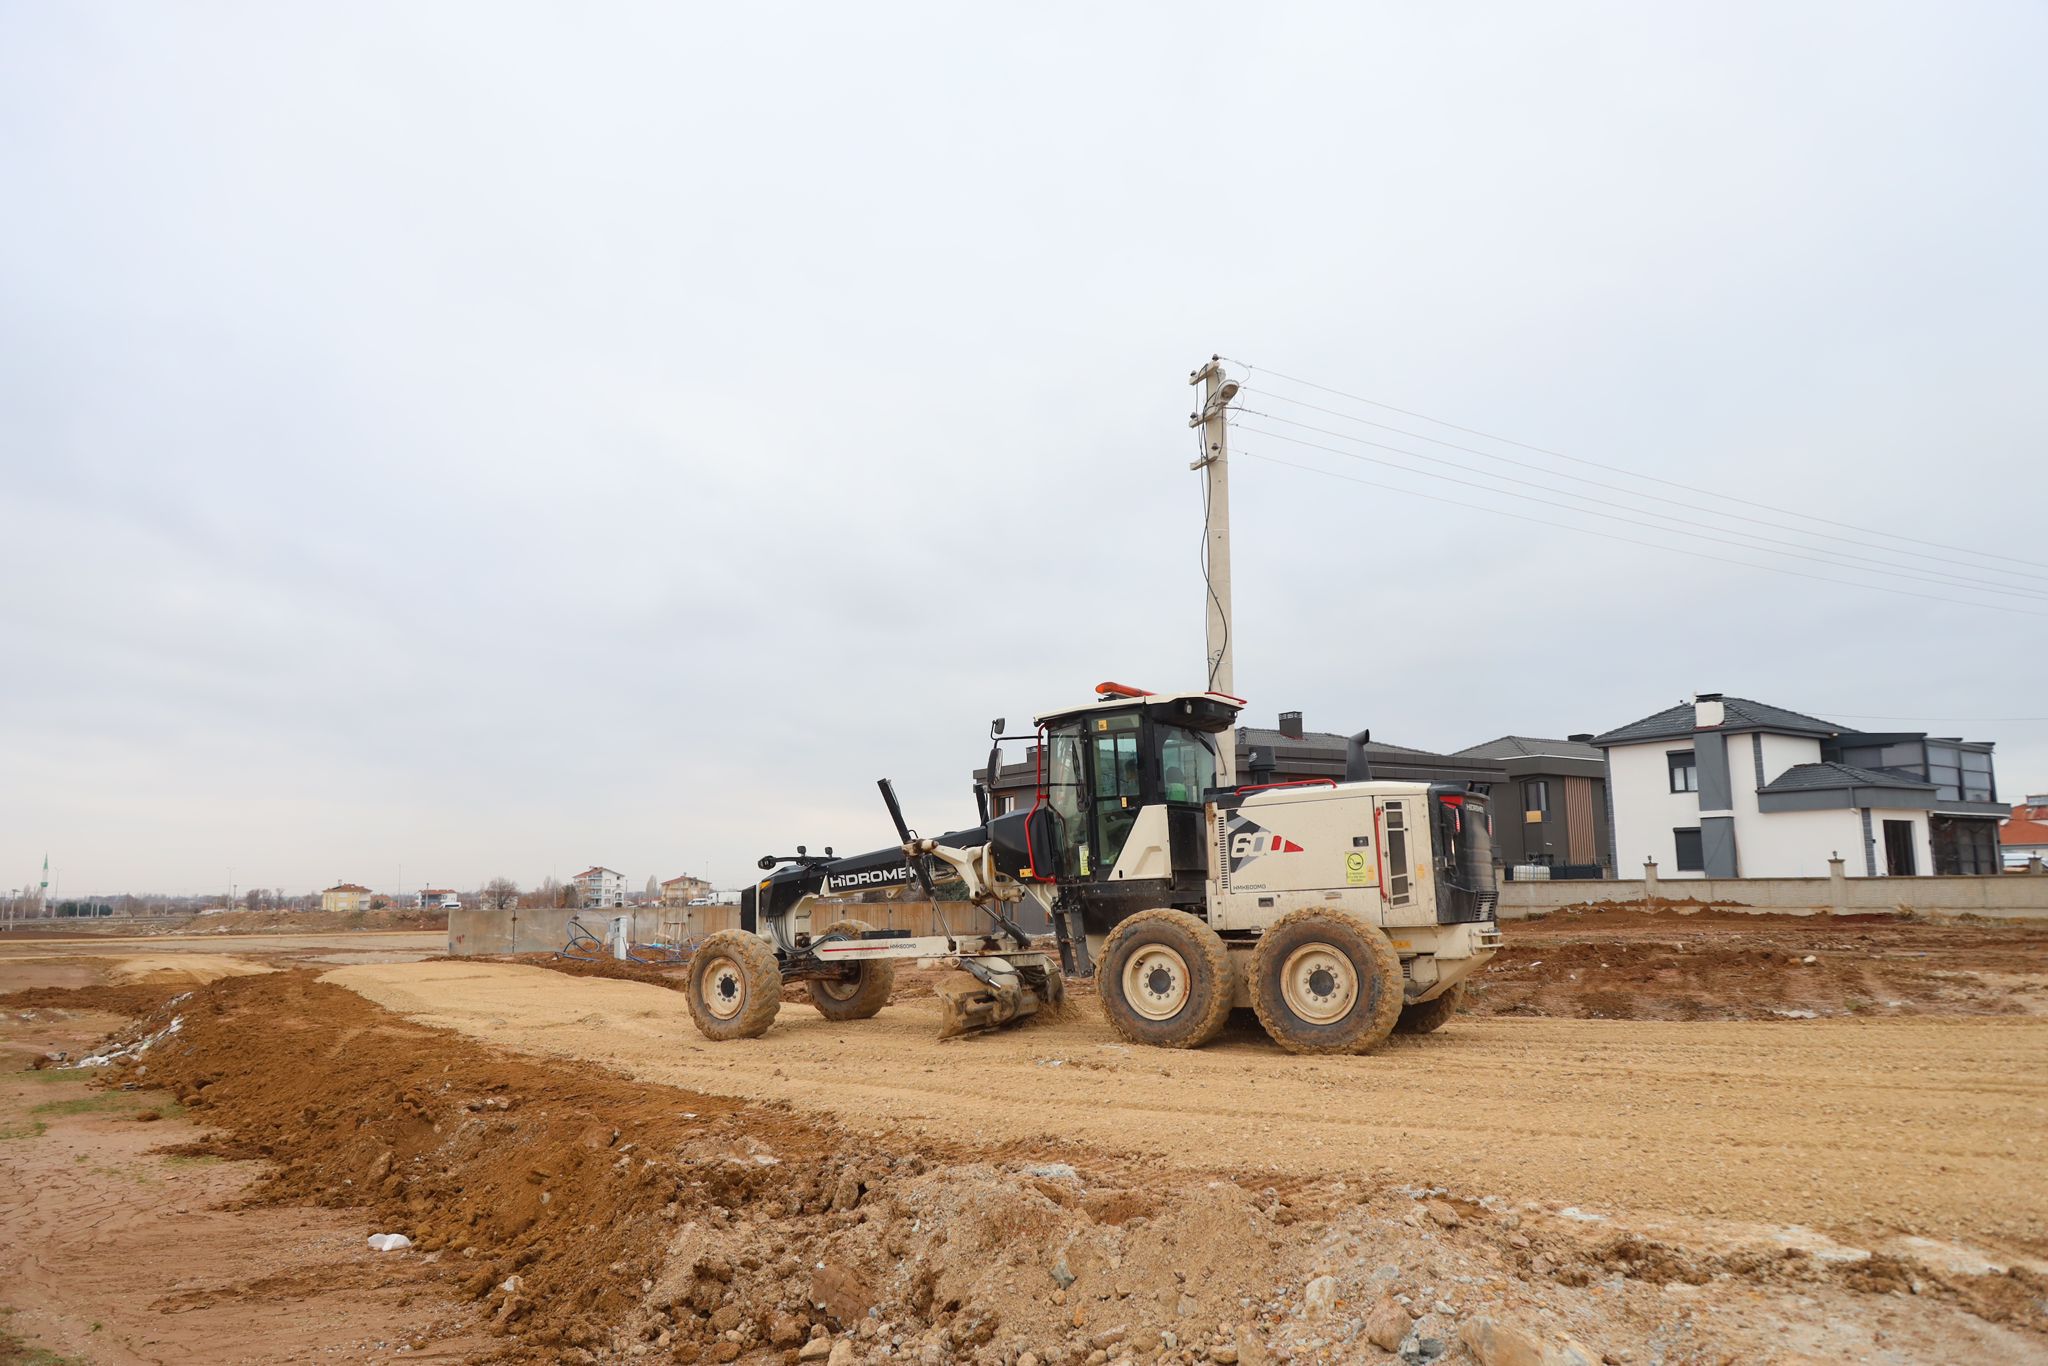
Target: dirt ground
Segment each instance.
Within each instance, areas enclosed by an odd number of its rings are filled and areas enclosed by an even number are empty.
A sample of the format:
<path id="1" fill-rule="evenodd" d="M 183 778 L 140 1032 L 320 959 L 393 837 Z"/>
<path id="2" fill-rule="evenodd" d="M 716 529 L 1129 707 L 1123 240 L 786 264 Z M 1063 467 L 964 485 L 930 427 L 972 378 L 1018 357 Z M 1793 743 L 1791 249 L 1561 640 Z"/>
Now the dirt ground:
<path id="1" fill-rule="evenodd" d="M 91 937 L 64 939 L 0 937 L 0 980 L 15 984 L 36 964 L 76 971 L 88 963 L 116 964 L 143 957 L 170 962 L 175 958 L 237 956 L 269 966 L 294 962 L 325 963 L 410 961 L 446 953 L 446 934 L 438 931 L 365 931 L 306 932 L 205 936 Z"/>
<path id="2" fill-rule="evenodd" d="M 23 941 L 228 934 L 295 933 L 327 934 L 369 931 L 447 931 L 447 911 L 404 908 L 346 913 L 232 910 L 209 913 L 136 917 L 76 918 L 18 921 L 0 932 L 0 944 Z"/>
<path id="3" fill-rule="evenodd" d="M 106 1073 L 105 1111 L 32 1113 L 48 1087 L 92 1098 L 80 1082 L 8 1073 L 0 1210 L 41 1209 L 0 1267 L 0 1329 L 76 1360 L 241 1360 L 329 1358 L 983 1363 L 1515 1361 L 1570 1366 L 1597 1362 L 2048 1361 L 2048 1017 L 1991 1007 L 1994 971 L 2039 987 L 2037 944 L 1997 945 L 1998 928 L 1865 926 L 1723 928 L 1594 918 L 1511 927 L 1500 978 L 1543 981 L 1502 1013 L 1505 992 L 1436 1035 L 1354 1059 L 1293 1059 L 1245 1027 L 1195 1054 L 1126 1050 L 1085 998 L 1054 1022 L 942 1044 L 917 973 L 876 1020 L 837 1026 L 792 1003 L 763 1040 L 711 1046 L 696 1035 L 673 983 L 479 961 L 358 962 L 317 976 L 301 954 L 234 951 L 242 969 L 179 978 L 110 957 L 1 959 L 0 1046 L 42 1050 L 68 1029 L 76 1052 L 111 1021 L 98 1004 L 139 1013 L 122 1038 L 157 1042 Z M 1541 965 L 1558 945 L 1664 954 L 1786 952 L 1796 957 L 1646 983 L 1644 1014 L 1696 1003 L 1693 1017 L 1603 1019 Z M 1836 954 L 1962 974 L 1877 1012 L 1821 1010 L 1833 997 L 1740 983 L 1790 973 L 1847 931 Z M 112 1223 L 130 1242 L 85 1244 L 40 1281 L 15 1268 L 83 1220 L 57 1199 L 65 1161 L 85 1172 L 78 1199 L 121 1201 L 126 1163 L 166 1188 Z M 407 1232 L 416 1249 L 372 1255 L 364 1236 Z"/>
<path id="4" fill-rule="evenodd" d="M 1805 917 L 1706 911 L 1695 912 L 1563 911 L 1508 927 L 1507 942 L 1468 997 L 1468 1013 L 1618 1019 L 1702 1020 L 1915 1015 L 2048 1015 L 2048 929 L 1987 923 L 1927 923 L 1891 916 Z"/>
<path id="5" fill-rule="evenodd" d="M 0 1030 L 0 1225 L 0 1362 L 55 1366 L 63 1362 L 286 1361 L 375 1357 L 410 1344 L 407 1360 L 465 1360 L 493 1343 L 467 1324 L 471 1316 L 439 1295 L 423 1264 L 369 1253 L 357 1217 L 302 1206 L 246 1204 L 261 1167 L 166 1149 L 196 1143 L 204 1134 L 167 1092 L 149 1085 L 146 1073 L 122 1083 L 135 1089 L 98 1089 L 104 1072 L 27 1067 L 53 1051 L 79 1057 L 124 1021 L 119 1015 L 68 1008 L 64 989 L 46 987 L 10 996 L 6 1027 Z M 148 1011 L 163 1001 L 168 984 L 159 981 L 92 992 L 93 997 Z M 28 1006 L 23 995 L 55 1000 L 58 1005 Z"/>
<path id="6" fill-rule="evenodd" d="M 802 1006 L 786 1005 L 775 1029 L 762 1041 L 718 1046 L 696 1036 L 683 994 L 637 983 L 586 979 L 507 964 L 432 962 L 337 969 L 326 977 L 411 1018 L 518 1051 L 594 1063 L 652 1082 L 760 1100 L 927 1133 L 972 1132 L 1007 1141 L 1073 1142 L 1147 1153 L 1160 1163 L 1205 1170 L 1219 1165 L 1301 1177 L 1342 1169 L 1415 1184 L 1703 1217 L 1759 1217 L 1869 1237 L 1893 1226 L 2048 1257 L 2048 1159 L 2030 1139 L 2048 1102 L 2048 1020 L 1948 1018 L 1685 1023 L 1473 1018 L 1420 1040 L 1397 1040 L 1368 1058 L 1335 1061 L 1280 1054 L 1251 1023 L 1238 1022 L 1218 1044 L 1183 1054 L 1128 1048 L 1093 1009 L 995 1035 L 940 1043 L 936 1002 L 903 1000 L 859 1026 L 835 1025 Z M 2010 1192 L 1994 1205 L 1977 1198 L 1987 1189 Z M 1186 1122 L 1199 1114 L 1204 1128 L 1191 1142 Z"/>

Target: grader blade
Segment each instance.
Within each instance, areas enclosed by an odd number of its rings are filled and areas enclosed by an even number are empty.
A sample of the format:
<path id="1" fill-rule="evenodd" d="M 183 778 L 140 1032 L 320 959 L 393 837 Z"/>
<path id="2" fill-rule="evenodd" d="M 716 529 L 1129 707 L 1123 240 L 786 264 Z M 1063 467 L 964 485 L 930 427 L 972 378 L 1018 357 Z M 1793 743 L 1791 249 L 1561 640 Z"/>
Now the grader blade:
<path id="1" fill-rule="evenodd" d="M 934 988 L 942 1010 L 941 1040 L 993 1029 L 1035 1013 L 1041 1004 L 1038 996 L 1009 968 L 975 971 L 956 967 L 943 973 Z"/>

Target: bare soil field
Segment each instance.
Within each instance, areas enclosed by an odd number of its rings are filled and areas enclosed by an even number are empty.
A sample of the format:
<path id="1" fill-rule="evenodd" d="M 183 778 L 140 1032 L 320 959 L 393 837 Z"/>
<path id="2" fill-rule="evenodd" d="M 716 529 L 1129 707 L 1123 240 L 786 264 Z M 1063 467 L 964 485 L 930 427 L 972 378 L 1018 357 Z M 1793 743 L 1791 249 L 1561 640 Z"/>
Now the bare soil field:
<path id="1" fill-rule="evenodd" d="M 246 1203 L 262 1172 L 258 1164 L 222 1162 L 196 1145 L 203 1133 L 166 1091 L 138 1076 L 101 1090 L 106 1073 L 26 1067 L 53 1051 L 78 1056 L 124 1021 L 116 1014 L 61 1008 L 62 989 L 41 988 L 30 994 L 60 999 L 59 1008 L 26 1007 L 15 994 L 0 1041 L 0 1277 L 0 1362 L 53 1366 L 66 1363 L 361 1360 L 411 1347 L 404 1360 L 463 1361 L 493 1345 L 463 1305 L 437 1293 L 429 1266 L 369 1253 L 357 1218 L 311 1207 Z M 130 1010 L 150 1011 L 162 1002 L 164 984 L 115 986 L 92 994 Z"/>
<path id="2" fill-rule="evenodd" d="M 63 940 L 221 934 L 328 934 L 367 931 L 447 931 L 447 911 L 406 908 L 345 913 L 241 910 L 143 917 L 57 918 L 16 922 L 0 935 L 0 944 L 28 940 Z"/>
<path id="3" fill-rule="evenodd" d="M 446 934 L 438 931 L 366 931 L 349 931 L 129 937 L 103 936 L 65 939 L 0 937 L 0 977 L 11 984 L 19 980 L 19 973 L 36 964 L 73 971 L 91 962 L 112 965 L 139 958 L 168 960 L 173 956 L 195 956 L 192 961 L 230 955 L 274 966 L 294 962 L 408 961 L 439 955 L 446 952 Z"/>
<path id="4" fill-rule="evenodd" d="M 1559 912 L 1506 927 L 1507 945 L 1467 997 L 1469 1013 L 1619 1019 L 1710 1020 L 1848 1016 L 2048 1014 L 2048 929 L 1996 922 L 1930 923 L 1889 916 L 1804 917 L 1708 911 L 1651 913 L 1613 910 Z"/>
<path id="5" fill-rule="evenodd" d="M 427 962 L 337 969 L 325 978 L 414 1019 L 517 1051 L 596 1064 L 652 1082 L 761 1100 L 929 1134 L 972 1133 L 1006 1141 L 1103 1145 L 1195 1171 L 1225 1166 L 1301 1178 L 1341 1169 L 1401 1182 L 1708 1217 L 1763 1217 L 1866 1237 L 1894 1226 L 2048 1257 L 2048 1160 L 2027 1137 L 2048 1104 L 2048 1019 L 1941 1019 L 1674 1023 L 1544 1019 L 1459 1021 L 1426 1039 L 1398 1039 L 1367 1058 L 1334 1060 L 1283 1055 L 1246 1021 L 1202 1051 L 1170 1052 L 1125 1046 L 1094 1010 L 1078 1006 L 1060 1019 L 975 1038 L 939 1043 L 936 1002 L 900 1000 L 872 1021 L 840 1026 L 791 1004 L 764 1040 L 716 1045 L 696 1035 L 681 992 L 503 964 Z M 2009 1192 L 1995 1206 L 1976 1198 L 1989 1189 Z"/>
<path id="6" fill-rule="evenodd" d="M 78 1050 L 124 1010 L 123 1040 L 154 1044 L 101 1073 L 103 1092 L 11 1072 L 31 1100 L 52 1086 L 111 1108 L 61 1117 L 0 1100 L 16 1185 L 0 1185 L 0 1211 L 31 1210 L 71 1161 L 78 1200 L 114 1200 L 122 1242 L 84 1242 L 60 1274 L 0 1279 L 0 1328 L 79 1360 L 465 1359 L 724 1362 L 1423 1362 L 1624 1363 L 2048 1361 L 2048 1018 L 1931 992 L 1881 1018 L 1769 1015 L 1778 996 L 1708 972 L 1643 992 L 1705 1001 L 1737 1018 L 1583 1018 L 1562 978 L 1507 1015 L 1476 1015 L 1361 1059 L 1293 1059 L 1246 1027 L 1193 1054 L 1125 1049 L 1085 998 L 1050 1022 L 942 1044 L 917 972 L 878 1019 L 838 1026 L 793 1003 L 763 1040 L 711 1046 L 691 1028 L 673 973 L 454 960 L 356 964 L 316 976 L 298 953 L 236 950 L 244 969 L 179 978 L 109 958 L 1 960 L 0 1043 L 44 1051 L 68 1029 Z M 1645 921 L 1509 927 L 1515 953 L 1721 934 Z M 2039 974 L 1960 926 L 1883 947 L 1951 954 L 1943 969 Z M 1 1272 L 92 1220 L 48 1204 Z M 364 1236 L 406 1232 L 412 1251 L 369 1254 Z M 128 1163 L 149 1208 L 125 1206 Z"/>

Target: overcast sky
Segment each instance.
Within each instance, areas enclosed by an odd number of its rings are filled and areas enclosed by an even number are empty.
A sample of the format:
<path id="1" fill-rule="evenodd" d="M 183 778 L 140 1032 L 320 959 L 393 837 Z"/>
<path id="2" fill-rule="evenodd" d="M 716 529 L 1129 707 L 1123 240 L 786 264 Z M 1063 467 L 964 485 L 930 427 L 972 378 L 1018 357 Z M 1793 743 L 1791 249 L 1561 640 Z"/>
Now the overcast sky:
<path id="1" fill-rule="evenodd" d="M 887 842 L 873 780 L 890 774 L 926 830 L 967 823 L 987 722 L 1083 700 L 1102 678 L 1171 690 L 1202 685 L 1201 512 L 1185 375 L 1213 351 L 1251 364 L 1248 407 L 1460 462 L 1460 487 L 1239 429 L 1238 449 L 1459 500 L 1446 504 L 1247 458 L 1233 462 L 1238 684 L 1254 724 L 1299 707 L 1310 725 L 1430 748 L 1609 728 L 1711 689 L 1861 724 L 1995 739 L 2001 796 L 2048 788 L 2048 722 L 2047 699 L 2048 600 L 1945 585 L 1962 578 L 2048 592 L 2047 568 L 2048 170 L 2040 5 L 897 6 L 0 4 L 0 889 L 32 879 L 46 850 L 67 892 L 456 885 L 610 868 L 738 882 L 766 850 Z M 1663 493 L 1663 511 L 1939 576 L 1893 579 L 1559 511 L 1504 475 L 1612 498 L 1555 470 Z M 1834 542 L 1722 519 L 1781 516 L 1471 438 L 1270 378 L 1274 372 L 1630 471 L 1833 519 Z M 1356 425 L 1357 415 L 1531 462 L 1523 469 Z M 1245 415 L 1240 424 L 1399 462 L 1407 458 Z M 1954 603 L 1746 568 L 1764 562 Z M 1849 527 L 2036 562 L 2025 567 Z"/>

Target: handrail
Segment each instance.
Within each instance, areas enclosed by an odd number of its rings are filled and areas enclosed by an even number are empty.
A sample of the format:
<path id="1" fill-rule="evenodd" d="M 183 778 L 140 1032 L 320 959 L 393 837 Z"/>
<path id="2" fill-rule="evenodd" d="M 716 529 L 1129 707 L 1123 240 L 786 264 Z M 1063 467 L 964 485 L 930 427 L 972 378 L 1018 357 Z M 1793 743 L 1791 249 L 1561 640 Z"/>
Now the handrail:
<path id="1" fill-rule="evenodd" d="M 1325 777 L 1243 786 L 1234 789 L 1234 795 L 1241 795 L 1259 791 L 1319 785 L 1338 786 L 1337 780 Z"/>

